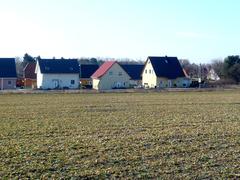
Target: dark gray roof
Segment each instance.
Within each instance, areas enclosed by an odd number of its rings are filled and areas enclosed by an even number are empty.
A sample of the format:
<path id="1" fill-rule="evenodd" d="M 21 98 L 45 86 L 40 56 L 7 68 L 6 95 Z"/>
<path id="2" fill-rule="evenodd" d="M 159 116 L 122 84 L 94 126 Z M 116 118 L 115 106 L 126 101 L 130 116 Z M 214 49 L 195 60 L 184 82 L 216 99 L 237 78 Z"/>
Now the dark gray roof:
<path id="1" fill-rule="evenodd" d="M 77 60 L 78 59 L 42 59 L 38 60 L 38 61 L 41 73 L 52 74 L 64 73 L 65 74 L 72 74 L 79 73 L 79 64 Z"/>
<path id="2" fill-rule="evenodd" d="M 144 66 L 142 63 L 142 65 L 140 64 L 121 64 L 122 68 L 126 71 L 133 81 L 134 80 L 140 80 L 141 78 L 141 74 L 143 70 Z"/>
<path id="3" fill-rule="evenodd" d="M 165 77 L 169 79 L 175 79 L 179 77 L 185 77 L 185 75 L 182 68 L 180 63 L 177 57 L 170 57 L 164 56 L 166 57 L 148 57 L 149 61 L 150 60 L 157 77 Z"/>
<path id="4" fill-rule="evenodd" d="M 91 78 L 91 77 L 96 71 L 99 67 L 99 65 L 95 64 L 81 64 L 80 67 L 80 78 Z"/>
<path id="5" fill-rule="evenodd" d="M 16 78 L 17 76 L 16 69 L 15 58 L 0 58 L 0 78 Z"/>

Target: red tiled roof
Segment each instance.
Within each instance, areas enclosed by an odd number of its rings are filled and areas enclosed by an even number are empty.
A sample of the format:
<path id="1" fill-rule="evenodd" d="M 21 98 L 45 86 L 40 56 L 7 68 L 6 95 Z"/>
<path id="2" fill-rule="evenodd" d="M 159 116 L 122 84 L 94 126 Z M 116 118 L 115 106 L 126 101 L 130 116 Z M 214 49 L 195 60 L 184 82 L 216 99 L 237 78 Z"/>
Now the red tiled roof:
<path id="1" fill-rule="evenodd" d="M 105 74 L 115 63 L 118 63 L 115 61 L 108 61 L 106 62 L 100 66 L 97 70 L 91 77 L 94 78 L 99 78 Z"/>
<path id="2" fill-rule="evenodd" d="M 35 69 L 36 65 L 35 63 L 28 63 L 23 70 L 23 77 L 25 78 L 36 79 Z"/>

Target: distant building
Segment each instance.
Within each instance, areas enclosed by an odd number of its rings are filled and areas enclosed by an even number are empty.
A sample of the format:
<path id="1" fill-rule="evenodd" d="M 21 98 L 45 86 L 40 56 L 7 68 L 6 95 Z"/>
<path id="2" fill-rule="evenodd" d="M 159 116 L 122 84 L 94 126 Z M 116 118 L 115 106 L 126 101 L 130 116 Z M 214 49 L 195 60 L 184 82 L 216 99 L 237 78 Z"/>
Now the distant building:
<path id="1" fill-rule="evenodd" d="M 75 89 L 79 88 L 79 64 L 77 60 L 78 59 L 71 59 L 67 60 L 61 59 L 42 59 L 37 61 L 35 72 L 37 75 L 37 88 L 42 89 Z"/>
<path id="2" fill-rule="evenodd" d="M 143 85 L 142 84 L 142 78 L 141 76 L 144 66 L 143 64 L 121 64 L 121 66 L 127 73 L 131 78 L 130 81 L 130 87 L 139 86 Z"/>
<path id="3" fill-rule="evenodd" d="M 130 83 L 130 79 L 131 79 L 127 72 L 115 61 L 107 61 L 101 66 L 99 68 L 92 76 L 93 82 L 93 88 L 99 90 L 120 89 L 123 88 L 129 88 Z"/>
<path id="4" fill-rule="evenodd" d="M 92 88 L 92 79 L 91 77 L 96 71 L 99 67 L 99 65 L 95 64 L 81 64 L 80 67 L 80 83 L 81 87 L 90 88 Z"/>
<path id="5" fill-rule="evenodd" d="M 216 81 L 220 80 L 220 78 L 216 72 L 215 72 L 213 68 L 211 68 L 208 73 L 207 76 L 207 80 Z"/>
<path id="6" fill-rule="evenodd" d="M 179 87 L 181 88 L 190 86 L 191 82 L 190 78 L 186 77 L 186 76 L 181 66 L 177 57 L 170 57 L 164 56 L 166 57 L 150 57 L 146 60 L 145 65 L 142 72 L 142 85 L 146 88 L 170 88 Z"/>
<path id="7" fill-rule="evenodd" d="M 17 78 L 16 67 L 15 58 L 0 58 L 0 90 L 9 89 L 16 89 L 16 82 Z"/>
<path id="8" fill-rule="evenodd" d="M 36 63 L 29 63 L 24 67 L 23 71 L 23 75 L 24 87 L 27 88 L 36 88 L 36 83 L 37 85 L 36 79 L 36 75 L 35 71 L 36 67 Z"/>

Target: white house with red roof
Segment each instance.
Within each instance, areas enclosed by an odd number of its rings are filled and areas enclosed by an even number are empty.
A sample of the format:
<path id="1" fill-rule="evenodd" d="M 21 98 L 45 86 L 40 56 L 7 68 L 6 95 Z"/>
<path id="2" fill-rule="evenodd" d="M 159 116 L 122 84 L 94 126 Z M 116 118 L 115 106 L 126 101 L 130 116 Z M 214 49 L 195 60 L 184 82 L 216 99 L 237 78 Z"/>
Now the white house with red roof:
<path id="1" fill-rule="evenodd" d="M 129 88 L 130 80 L 131 78 L 123 68 L 115 61 L 107 61 L 101 66 L 99 68 L 95 73 L 91 76 L 93 80 L 93 89 L 99 90 L 103 90 L 118 89 Z"/>

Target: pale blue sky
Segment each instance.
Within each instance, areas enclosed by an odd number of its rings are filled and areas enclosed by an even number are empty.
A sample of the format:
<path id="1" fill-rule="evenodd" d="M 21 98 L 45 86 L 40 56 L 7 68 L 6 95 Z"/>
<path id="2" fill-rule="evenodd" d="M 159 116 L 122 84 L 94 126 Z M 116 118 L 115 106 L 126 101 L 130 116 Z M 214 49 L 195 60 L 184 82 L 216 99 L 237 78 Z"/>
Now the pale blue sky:
<path id="1" fill-rule="evenodd" d="M 40 55 L 47 58 L 56 57 L 74 58 L 79 57 L 105 57 L 145 59 L 149 55 L 174 56 L 188 59 L 192 62 L 210 62 L 210 60 L 217 58 L 223 58 L 229 55 L 239 54 L 240 44 L 240 0 L 0 0 L 0 57 L 22 56 L 27 52 L 34 56 Z"/>

